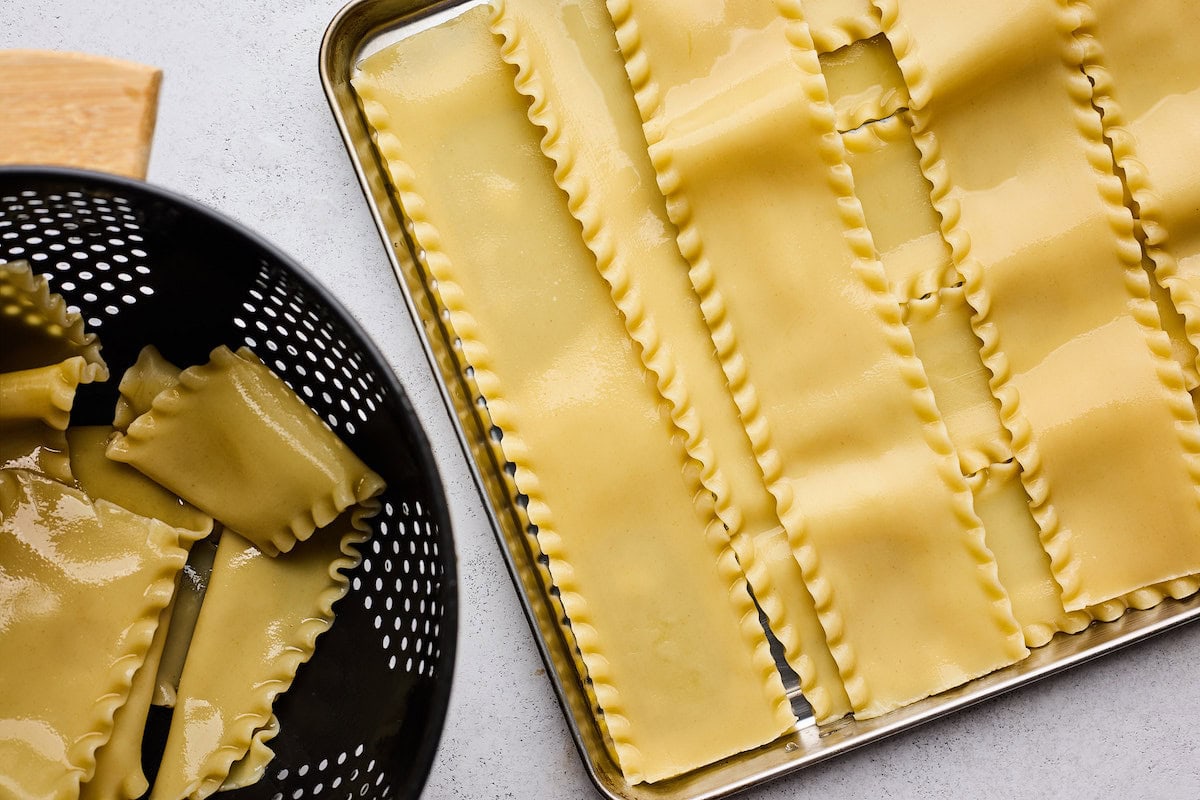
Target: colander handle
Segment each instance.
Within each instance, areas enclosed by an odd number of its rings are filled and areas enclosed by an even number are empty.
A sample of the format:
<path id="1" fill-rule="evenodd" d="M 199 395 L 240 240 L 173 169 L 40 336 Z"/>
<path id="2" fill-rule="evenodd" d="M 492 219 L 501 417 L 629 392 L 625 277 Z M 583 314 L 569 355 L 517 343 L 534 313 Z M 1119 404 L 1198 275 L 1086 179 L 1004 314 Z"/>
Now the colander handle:
<path id="1" fill-rule="evenodd" d="M 156 117 L 161 70 L 143 65 L 89 54 L 30 50 L 0 50 L 0 164 L 31 164 L 77 167 L 143 179 L 146 174 Z"/>

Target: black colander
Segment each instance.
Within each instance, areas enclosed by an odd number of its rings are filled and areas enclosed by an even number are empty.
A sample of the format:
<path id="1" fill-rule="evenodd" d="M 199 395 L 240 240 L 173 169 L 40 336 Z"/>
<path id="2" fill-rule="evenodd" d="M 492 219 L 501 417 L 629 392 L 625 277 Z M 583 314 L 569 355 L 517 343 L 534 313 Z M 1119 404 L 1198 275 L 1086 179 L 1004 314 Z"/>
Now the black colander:
<path id="1" fill-rule="evenodd" d="M 295 800 L 302 798 L 416 798 L 427 776 L 445 717 L 455 653 L 457 590 L 454 552 L 443 490 L 427 442 L 409 402 L 385 360 L 343 308 L 291 260 L 252 233 L 193 202 L 139 182 L 78 170 L 0 167 L 0 261 L 28 260 L 99 335 L 112 376 L 107 383 L 81 386 L 72 415 L 73 424 L 111 424 L 119 378 L 145 344 L 155 344 L 167 359 L 181 365 L 204 363 L 214 346 L 249 346 L 306 401 L 361 458 L 387 481 L 382 513 L 372 520 L 372 538 L 362 546 L 363 562 L 350 576 L 350 592 L 335 605 L 335 625 L 318 639 L 315 656 L 300 669 L 290 690 L 275 704 L 282 731 L 270 744 L 277 754 L 260 783 L 221 796 L 234 799 Z M 158 708 L 149 722 L 146 750 L 161 749 L 170 717 Z"/>

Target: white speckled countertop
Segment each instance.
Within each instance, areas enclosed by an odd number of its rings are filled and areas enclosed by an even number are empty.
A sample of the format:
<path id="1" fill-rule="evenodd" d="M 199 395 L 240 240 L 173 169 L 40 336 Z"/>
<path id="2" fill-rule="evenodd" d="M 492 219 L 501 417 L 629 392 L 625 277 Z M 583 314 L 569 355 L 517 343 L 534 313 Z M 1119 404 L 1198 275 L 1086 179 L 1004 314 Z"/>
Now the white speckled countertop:
<path id="1" fill-rule="evenodd" d="M 153 0 L 0 0 L 0 48 L 42 48 L 93 52 L 159 66 L 165 73 L 149 180 L 212 206 L 250 226 L 296 257 L 331 288 L 388 355 L 432 439 L 452 507 L 462 590 L 459 653 L 450 713 L 424 797 L 430 800 L 449 798 L 586 798 L 596 796 L 580 764 L 460 451 L 318 83 L 317 56 L 320 38 L 341 0 L 198 0 L 188 3 Z M 1199 798 L 1200 794 L 1200 624 L 1193 624 L 1014 693 L 752 791 L 746 800 L 939 797 Z"/>

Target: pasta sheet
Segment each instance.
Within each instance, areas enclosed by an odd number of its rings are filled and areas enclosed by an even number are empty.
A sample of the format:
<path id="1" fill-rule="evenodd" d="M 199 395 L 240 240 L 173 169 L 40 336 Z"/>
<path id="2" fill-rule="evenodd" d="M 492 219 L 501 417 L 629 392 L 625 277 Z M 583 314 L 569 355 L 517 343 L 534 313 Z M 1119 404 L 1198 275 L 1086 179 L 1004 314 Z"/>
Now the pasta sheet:
<path id="1" fill-rule="evenodd" d="M 840 668 L 856 717 L 870 718 L 1013 662 L 1027 654 L 941 419 L 863 222 L 811 40 L 795 3 L 660 3 L 609 1 L 654 164 L 722 356 L 728 378 Z"/>

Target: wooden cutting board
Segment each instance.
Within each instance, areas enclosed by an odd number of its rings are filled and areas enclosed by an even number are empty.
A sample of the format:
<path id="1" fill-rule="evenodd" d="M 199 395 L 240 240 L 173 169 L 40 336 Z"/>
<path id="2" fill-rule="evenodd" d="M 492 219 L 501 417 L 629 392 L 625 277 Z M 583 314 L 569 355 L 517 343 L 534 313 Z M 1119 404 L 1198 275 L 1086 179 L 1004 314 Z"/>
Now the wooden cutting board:
<path id="1" fill-rule="evenodd" d="M 143 179 L 146 174 L 156 117 L 161 71 L 155 68 L 101 56 L 73 53 L 30 50 L 0 50 L 0 164 L 33 164 L 78 167 Z"/>

